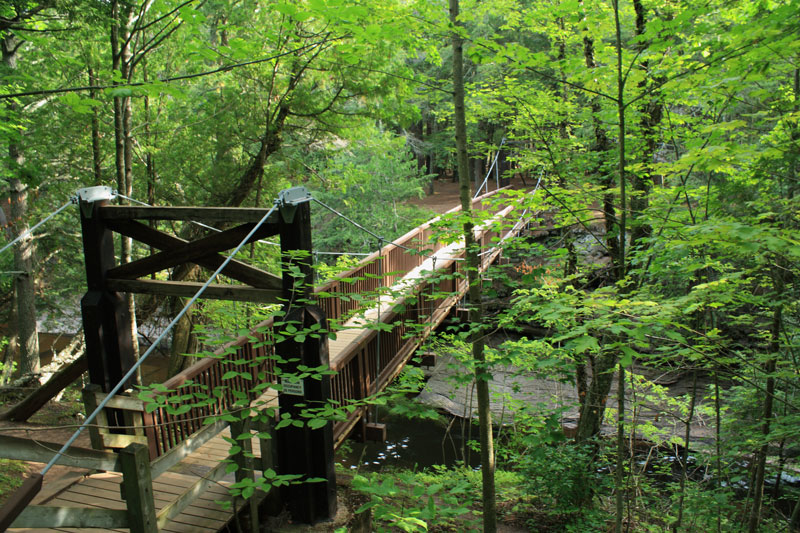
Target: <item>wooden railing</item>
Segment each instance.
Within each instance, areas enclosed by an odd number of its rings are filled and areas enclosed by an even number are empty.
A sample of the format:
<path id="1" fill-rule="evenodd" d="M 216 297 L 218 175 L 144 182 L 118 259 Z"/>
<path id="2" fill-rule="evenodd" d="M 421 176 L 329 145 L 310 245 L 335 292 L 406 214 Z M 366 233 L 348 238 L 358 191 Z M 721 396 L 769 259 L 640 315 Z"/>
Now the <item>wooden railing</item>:
<path id="1" fill-rule="evenodd" d="M 357 296 L 373 293 L 381 286 L 390 286 L 407 272 L 421 265 L 428 256 L 438 251 L 443 247 L 443 243 L 437 240 L 432 242 L 434 227 L 437 217 L 387 244 L 377 251 L 366 257 L 351 269 L 339 275 L 334 279 L 314 289 L 318 305 L 325 311 L 328 320 L 336 321 L 346 317 L 369 304 L 369 300 L 363 300 Z M 472 202 L 472 209 L 477 210 L 486 210 L 496 206 L 487 200 L 504 189 L 476 197 Z M 446 214 L 455 213 L 461 210 L 460 206 L 449 210 Z M 356 299 L 349 298 L 353 295 L 357 295 Z"/>
<path id="2" fill-rule="evenodd" d="M 110 411 L 99 413 L 96 427 L 89 427 L 93 447 L 97 449 L 123 448 L 132 443 L 147 444 L 153 460 L 168 453 L 208 426 L 208 420 L 240 407 L 246 407 L 261 394 L 254 388 L 259 384 L 275 383 L 274 366 L 274 347 L 271 337 L 272 317 L 258 325 L 250 335 L 240 337 L 166 381 L 159 387 L 150 391 L 148 400 L 122 395 L 111 398 L 107 405 Z M 97 387 L 89 386 L 83 392 L 87 412 L 92 412 L 104 396 Z M 126 434 L 99 429 L 115 425 L 109 423 L 109 413 L 122 420 Z M 235 371 L 238 375 L 226 377 L 230 371 Z M 249 374 L 250 379 L 244 378 L 243 373 Z"/>

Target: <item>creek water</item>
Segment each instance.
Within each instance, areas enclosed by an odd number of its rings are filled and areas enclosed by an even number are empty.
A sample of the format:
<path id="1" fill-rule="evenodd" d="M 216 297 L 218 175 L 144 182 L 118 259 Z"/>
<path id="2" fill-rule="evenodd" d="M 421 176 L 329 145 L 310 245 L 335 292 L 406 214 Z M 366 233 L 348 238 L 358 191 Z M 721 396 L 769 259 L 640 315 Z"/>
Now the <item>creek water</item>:
<path id="1" fill-rule="evenodd" d="M 386 408 L 379 410 L 379 420 L 387 425 L 387 440 L 383 442 L 369 442 L 361 443 L 350 440 L 337 455 L 337 461 L 349 470 L 359 470 L 378 471 L 392 469 L 423 469 L 438 465 L 451 466 L 464 459 L 465 440 L 478 440 L 478 429 L 476 425 L 471 428 L 471 435 L 468 421 L 461 418 L 432 420 L 428 419 L 410 419 L 390 414 Z M 474 468 L 479 466 L 479 453 L 467 450 L 467 463 Z"/>

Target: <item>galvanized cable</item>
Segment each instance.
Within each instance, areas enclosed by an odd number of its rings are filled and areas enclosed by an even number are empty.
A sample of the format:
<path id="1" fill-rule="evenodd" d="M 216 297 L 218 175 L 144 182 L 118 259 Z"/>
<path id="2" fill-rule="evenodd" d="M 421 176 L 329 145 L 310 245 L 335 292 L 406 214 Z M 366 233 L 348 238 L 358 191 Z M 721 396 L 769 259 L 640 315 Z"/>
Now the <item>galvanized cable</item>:
<path id="1" fill-rule="evenodd" d="M 140 205 L 150 207 L 155 207 L 150 204 L 127 196 L 122 194 L 117 191 L 113 191 L 116 196 Z M 190 220 L 189 222 L 198 226 L 220 233 L 222 232 L 222 230 L 206 224 L 196 221 Z"/>
<path id="2" fill-rule="evenodd" d="M 480 192 L 486 185 L 488 193 L 488 179 L 495 167 L 501 150 L 506 141 L 506 137 L 503 137 L 496 153 L 493 161 L 488 171 L 486 176 L 480 186 L 476 188 L 476 192 L 474 196 L 473 195 L 473 200 L 480 196 Z"/>
<path id="3" fill-rule="evenodd" d="M 385 238 L 375 233 L 333 208 L 314 197 L 311 198 L 311 199 L 332 212 L 373 237 L 385 243 Z M 404 249 L 407 251 L 412 251 L 417 252 L 417 250 L 394 242 L 390 242 L 386 245 L 392 245 L 396 247 Z"/>
<path id="4" fill-rule="evenodd" d="M 143 363 L 190 308 L 256 232 L 269 218 L 278 206 L 277 199 L 273 206 L 215 271 L 159 336 L 99 404 L 93 412 L 87 416 L 83 423 L 40 472 L 43 477 L 47 472 L 76 440 L 80 434 L 96 417 L 111 399 L 134 374 Z"/>
<path id="5" fill-rule="evenodd" d="M 521 215 L 509 233 L 499 241 L 498 246 L 508 239 L 508 235 L 520 224 L 527 213 L 530 210 L 526 208 Z M 535 194 L 538 190 L 540 186 L 543 176 L 544 172 L 544 167 L 542 167 L 539 176 L 537 183 L 533 190 L 530 194 Z M 492 253 L 496 250 L 497 246 L 495 246 L 482 252 L 477 255 L 481 256 Z"/>
<path id="6" fill-rule="evenodd" d="M 22 234 L 18 236 L 0 250 L 0 254 L 1 254 L 21 240 L 31 235 L 34 231 L 59 214 L 70 205 L 76 202 L 76 197 L 71 197 L 69 201 L 35 225 Z"/>

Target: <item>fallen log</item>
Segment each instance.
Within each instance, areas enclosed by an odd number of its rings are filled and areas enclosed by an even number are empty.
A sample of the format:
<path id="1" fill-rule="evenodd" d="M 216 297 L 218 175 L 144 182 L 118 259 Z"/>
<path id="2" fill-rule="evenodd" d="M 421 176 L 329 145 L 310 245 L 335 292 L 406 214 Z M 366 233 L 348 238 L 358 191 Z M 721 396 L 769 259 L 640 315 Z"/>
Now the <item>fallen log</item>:
<path id="1" fill-rule="evenodd" d="M 43 385 L 35 390 L 21 401 L 0 415 L 0 420 L 10 420 L 20 422 L 26 421 L 43 406 L 68 386 L 77 380 L 88 368 L 86 353 L 82 355 L 58 371 Z"/>

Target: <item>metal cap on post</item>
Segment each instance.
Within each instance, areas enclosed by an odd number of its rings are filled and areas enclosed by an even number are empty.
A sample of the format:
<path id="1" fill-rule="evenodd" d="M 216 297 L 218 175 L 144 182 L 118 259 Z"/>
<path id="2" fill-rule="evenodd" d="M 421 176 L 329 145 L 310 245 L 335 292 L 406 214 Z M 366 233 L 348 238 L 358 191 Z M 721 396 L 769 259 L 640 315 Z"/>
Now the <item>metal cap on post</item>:
<path id="1" fill-rule="evenodd" d="M 116 196 L 110 186 L 96 186 L 86 188 L 79 189 L 76 193 L 81 209 L 82 215 L 87 217 L 91 216 L 93 208 L 96 202 L 103 201 L 110 201 Z"/>

